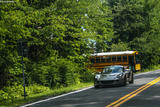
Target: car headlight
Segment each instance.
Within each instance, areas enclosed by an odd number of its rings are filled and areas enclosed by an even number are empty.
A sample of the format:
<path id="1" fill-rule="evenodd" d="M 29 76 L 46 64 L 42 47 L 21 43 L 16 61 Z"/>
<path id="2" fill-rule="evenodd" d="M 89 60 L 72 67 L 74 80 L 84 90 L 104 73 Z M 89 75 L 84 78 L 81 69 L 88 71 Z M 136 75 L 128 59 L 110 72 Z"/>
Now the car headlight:
<path id="1" fill-rule="evenodd" d="M 95 78 L 95 80 L 99 80 L 100 76 L 101 75 L 96 75 Z"/>
<path id="2" fill-rule="evenodd" d="M 122 78 L 123 74 L 119 74 L 118 73 L 117 78 Z"/>

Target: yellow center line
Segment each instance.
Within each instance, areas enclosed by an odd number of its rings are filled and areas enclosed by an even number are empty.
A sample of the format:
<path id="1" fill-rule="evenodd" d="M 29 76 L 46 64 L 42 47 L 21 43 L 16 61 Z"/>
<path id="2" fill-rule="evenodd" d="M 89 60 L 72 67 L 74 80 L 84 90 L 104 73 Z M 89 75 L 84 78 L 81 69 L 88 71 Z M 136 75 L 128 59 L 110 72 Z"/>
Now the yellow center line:
<path id="1" fill-rule="evenodd" d="M 146 84 L 134 91 L 126 95 L 114 102 L 106 106 L 107 107 L 113 107 L 111 106 L 116 107 L 125 102 L 132 98 L 144 90 L 151 86 L 160 81 L 160 77 L 157 78 Z"/>
<path id="2" fill-rule="evenodd" d="M 132 94 L 136 92 L 145 87 L 151 83 L 159 79 L 159 78 L 156 79 L 143 86 L 132 92 L 128 94 L 116 101 L 105 107 L 109 107 L 119 102 L 127 97 L 128 97 Z"/>
<path id="3" fill-rule="evenodd" d="M 151 86 L 160 81 L 160 79 L 150 84 L 141 90 L 134 94 L 130 96 L 124 100 L 117 104 L 112 107 L 117 107 L 123 103 L 129 100 L 134 97 L 138 94 Z"/>

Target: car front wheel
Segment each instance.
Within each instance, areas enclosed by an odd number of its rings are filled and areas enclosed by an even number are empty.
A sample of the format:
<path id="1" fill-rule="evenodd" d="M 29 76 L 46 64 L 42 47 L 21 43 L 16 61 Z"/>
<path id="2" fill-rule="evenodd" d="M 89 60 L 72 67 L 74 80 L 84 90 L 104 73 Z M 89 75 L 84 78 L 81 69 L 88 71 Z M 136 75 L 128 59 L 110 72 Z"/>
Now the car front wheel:
<path id="1" fill-rule="evenodd" d="M 123 86 L 126 86 L 127 84 L 127 77 L 125 75 L 123 82 Z"/>
<path id="2" fill-rule="evenodd" d="M 129 82 L 129 83 L 133 84 L 134 82 L 134 76 L 132 72 L 131 78 Z"/>

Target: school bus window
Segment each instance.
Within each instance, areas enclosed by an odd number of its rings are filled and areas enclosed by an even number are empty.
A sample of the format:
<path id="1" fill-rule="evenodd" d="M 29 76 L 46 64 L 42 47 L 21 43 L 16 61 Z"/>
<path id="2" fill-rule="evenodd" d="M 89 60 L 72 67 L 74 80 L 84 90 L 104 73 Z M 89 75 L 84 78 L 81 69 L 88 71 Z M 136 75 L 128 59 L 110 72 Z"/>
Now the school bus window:
<path id="1" fill-rule="evenodd" d="M 102 63 L 106 62 L 106 57 L 101 57 L 101 61 Z"/>
<path id="2" fill-rule="evenodd" d="M 102 70 L 105 66 L 116 65 L 121 65 L 134 68 L 136 68 L 132 70 L 135 71 L 139 71 L 141 69 L 141 65 L 138 59 L 140 58 L 137 58 L 138 52 L 134 51 L 123 51 L 119 52 L 110 52 L 96 53 L 91 55 L 90 60 L 91 62 L 89 67 L 91 68 L 95 68 L 98 71 L 102 71 Z"/>
<path id="3" fill-rule="evenodd" d="M 127 56 L 123 56 L 123 62 L 127 62 Z"/>
<path id="4" fill-rule="evenodd" d="M 120 62 L 121 62 L 121 56 L 117 56 L 117 61 Z"/>
<path id="5" fill-rule="evenodd" d="M 96 57 L 96 63 L 100 63 L 100 57 Z"/>
<path id="6" fill-rule="evenodd" d="M 112 62 L 116 62 L 116 56 L 112 56 Z"/>
<path id="7" fill-rule="evenodd" d="M 134 64 L 134 56 L 128 56 L 129 64 L 135 65 Z"/>
<path id="8" fill-rule="evenodd" d="M 111 62 L 111 57 L 106 57 L 107 62 Z"/>
<path id="9" fill-rule="evenodd" d="M 91 63 L 95 63 L 95 59 L 93 58 L 91 58 Z"/>

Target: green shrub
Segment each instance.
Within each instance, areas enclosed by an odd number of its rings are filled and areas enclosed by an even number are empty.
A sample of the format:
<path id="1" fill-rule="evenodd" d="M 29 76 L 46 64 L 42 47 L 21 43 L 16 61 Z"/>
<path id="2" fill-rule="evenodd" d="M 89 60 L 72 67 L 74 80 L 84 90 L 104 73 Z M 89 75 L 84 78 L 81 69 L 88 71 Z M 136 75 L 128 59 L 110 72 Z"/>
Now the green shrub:
<path id="1" fill-rule="evenodd" d="M 24 94 L 24 89 L 22 85 L 15 84 L 14 86 L 8 87 L 4 87 L 3 90 L 0 90 L 0 102 L 6 103 L 11 102 L 12 102 L 17 99 L 22 98 Z M 31 96 L 37 94 L 45 92 L 50 91 L 50 89 L 51 88 L 40 85 L 35 84 L 27 87 L 26 88 L 26 92 L 27 96 Z"/>
<path id="2" fill-rule="evenodd" d="M 50 57 L 50 58 L 42 62 L 40 62 L 37 64 L 33 64 L 32 69 L 33 67 L 33 70 L 28 76 L 29 79 L 27 80 L 33 80 L 28 83 L 31 84 L 38 84 L 46 86 L 51 88 L 55 88 L 67 86 L 74 84 L 80 83 L 80 76 L 79 74 L 80 70 L 79 65 L 73 62 L 63 58 L 59 58 L 57 59 L 54 57 Z"/>
<path id="3" fill-rule="evenodd" d="M 68 86 L 74 84 L 76 84 L 80 82 L 79 80 L 79 76 L 78 72 L 79 72 L 78 66 L 74 63 L 65 59 L 59 59 L 57 63 L 60 77 L 60 84 L 62 84 L 64 86 Z"/>
<path id="4" fill-rule="evenodd" d="M 88 69 L 82 69 L 80 73 L 80 78 L 82 82 L 89 82 L 93 81 L 93 79 L 94 75 L 92 70 Z"/>
<path id="5" fill-rule="evenodd" d="M 0 102 L 3 102 L 7 100 L 8 98 L 9 100 L 9 96 L 8 93 L 7 93 L 2 90 L 0 90 Z"/>
<path id="6" fill-rule="evenodd" d="M 12 86 L 8 87 L 4 87 L 3 90 L 0 90 L 0 96 L 1 94 L 0 101 L 5 102 L 12 102 L 16 99 L 21 97 L 22 95 L 23 97 L 23 86 L 21 85 L 17 85 L 16 83 Z"/>
<path id="7" fill-rule="evenodd" d="M 26 87 L 26 91 L 28 96 L 30 95 L 37 94 L 49 91 L 50 89 L 51 88 L 47 87 L 41 85 L 36 84 Z"/>

